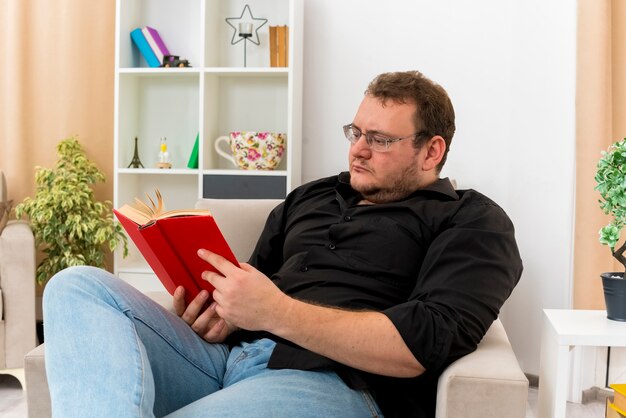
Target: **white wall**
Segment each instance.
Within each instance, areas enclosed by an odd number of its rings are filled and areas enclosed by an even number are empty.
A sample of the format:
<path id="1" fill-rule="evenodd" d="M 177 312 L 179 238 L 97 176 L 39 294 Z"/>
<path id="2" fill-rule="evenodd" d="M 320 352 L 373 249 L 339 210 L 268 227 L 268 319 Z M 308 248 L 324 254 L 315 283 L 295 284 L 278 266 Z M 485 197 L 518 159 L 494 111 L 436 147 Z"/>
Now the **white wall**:
<path id="1" fill-rule="evenodd" d="M 342 135 L 341 126 L 351 121 L 368 82 L 380 72 L 417 69 L 446 88 L 455 106 L 457 117 L 457 130 L 443 175 L 457 178 L 460 188 L 474 188 L 488 195 L 506 210 L 514 222 L 525 268 L 522 280 L 505 306 L 501 315 L 523 370 L 538 375 L 540 338 L 541 309 L 570 307 L 571 283 L 574 170 L 576 1 L 554 0 L 550 2 L 514 0 L 479 0 L 471 2 L 460 0 L 387 0 L 383 2 L 358 0 L 305 0 L 303 181 L 307 181 L 346 170 L 348 143 Z"/>

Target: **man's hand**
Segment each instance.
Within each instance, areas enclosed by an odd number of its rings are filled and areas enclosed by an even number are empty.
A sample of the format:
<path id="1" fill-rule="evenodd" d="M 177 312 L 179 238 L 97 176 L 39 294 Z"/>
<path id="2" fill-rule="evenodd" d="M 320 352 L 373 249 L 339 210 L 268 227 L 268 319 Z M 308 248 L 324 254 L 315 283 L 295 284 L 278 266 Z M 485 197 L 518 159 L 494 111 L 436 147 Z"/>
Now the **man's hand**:
<path id="1" fill-rule="evenodd" d="M 271 324 L 284 314 L 291 299 L 286 295 L 265 275 L 247 263 L 241 263 L 241 269 L 217 254 L 201 249 L 197 254 L 203 259 L 213 266 L 219 273 L 208 271 L 203 272 L 202 277 L 214 286 L 213 298 L 217 304 L 215 308 L 217 314 L 228 322 L 247 330 L 263 330 L 268 331 Z"/>
<path id="2" fill-rule="evenodd" d="M 227 322 L 248 330 L 263 330 L 288 340 L 302 347 L 354 368 L 386 376 L 405 377 L 414 377 L 424 372 L 424 368 L 413 355 L 390 319 L 380 312 L 368 311 L 352 311 L 316 305 L 294 299 L 285 294 L 266 276 L 248 264 L 242 263 L 240 268 L 218 255 L 205 250 L 199 250 L 198 255 L 214 267 L 220 273 L 205 271 L 201 276 L 214 286 L 213 298 L 217 304 L 214 311 Z"/>
<path id="3" fill-rule="evenodd" d="M 210 296 L 206 290 L 202 290 L 187 307 L 184 298 L 185 290 L 181 285 L 174 291 L 173 303 L 176 314 L 180 317 L 199 335 L 208 342 L 213 343 L 222 343 L 228 335 L 236 329 L 235 327 L 230 325 L 216 313 L 216 304 L 214 301 L 207 309 L 201 311 Z"/>

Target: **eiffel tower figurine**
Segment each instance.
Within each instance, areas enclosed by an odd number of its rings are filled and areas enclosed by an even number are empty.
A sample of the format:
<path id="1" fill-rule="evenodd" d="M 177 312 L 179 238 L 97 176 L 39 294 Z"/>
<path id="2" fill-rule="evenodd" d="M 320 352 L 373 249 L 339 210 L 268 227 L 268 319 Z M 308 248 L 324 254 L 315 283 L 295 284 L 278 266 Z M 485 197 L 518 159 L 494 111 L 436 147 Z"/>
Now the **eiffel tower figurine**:
<path id="1" fill-rule="evenodd" d="M 144 168 L 144 167 L 140 160 L 138 153 L 138 139 L 136 136 L 135 139 L 134 154 L 131 162 L 128 167 L 129 168 Z"/>

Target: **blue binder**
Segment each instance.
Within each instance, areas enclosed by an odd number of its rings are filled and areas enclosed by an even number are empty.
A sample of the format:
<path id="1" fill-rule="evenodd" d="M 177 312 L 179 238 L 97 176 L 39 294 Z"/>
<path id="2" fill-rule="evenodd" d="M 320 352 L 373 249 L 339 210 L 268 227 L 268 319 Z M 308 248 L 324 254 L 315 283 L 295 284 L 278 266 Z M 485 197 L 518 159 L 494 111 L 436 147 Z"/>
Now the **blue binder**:
<path id="1" fill-rule="evenodd" d="M 133 41 L 150 67 L 159 67 L 161 64 L 149 45 L 142 32 L 141 27 L 133 30 L 130 34 Z"/>

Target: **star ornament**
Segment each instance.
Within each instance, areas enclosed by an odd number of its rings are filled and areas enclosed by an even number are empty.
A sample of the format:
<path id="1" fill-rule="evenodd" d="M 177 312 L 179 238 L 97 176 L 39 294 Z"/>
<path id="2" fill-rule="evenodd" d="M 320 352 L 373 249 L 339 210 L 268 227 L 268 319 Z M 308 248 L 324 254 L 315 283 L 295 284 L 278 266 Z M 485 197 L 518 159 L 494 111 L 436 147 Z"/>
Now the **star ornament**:
<path id="1" fill-rule="evenodd" d="M 249 38 L 249 40 L 258 46 L 260 43 L 258 34 L 258 30 L 266 24 L 268 20 L 263 18 L 255 18 L 252 14 L 251 9 L 247 3 L 244 8 L 240 17 L 231 17 L 225 19 L 227 24 L 232 27 L 234 31 L 231 41 L 231 45 L 234 45 L 247 38 L 240 36 L 238 40 L 234 41 L 239 34 L 238 23 L 247 23 L 252 22 L 255 29 L 254 33 L 256 40 Z M 249 18 L 244 18 L 244 14 L 245 16 L 247 11 Z M 263 22 L 259 24 L 255 24 L 254 21 Z"/>

